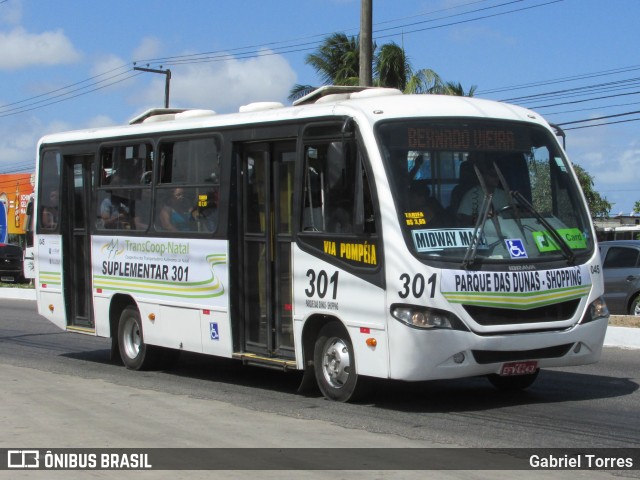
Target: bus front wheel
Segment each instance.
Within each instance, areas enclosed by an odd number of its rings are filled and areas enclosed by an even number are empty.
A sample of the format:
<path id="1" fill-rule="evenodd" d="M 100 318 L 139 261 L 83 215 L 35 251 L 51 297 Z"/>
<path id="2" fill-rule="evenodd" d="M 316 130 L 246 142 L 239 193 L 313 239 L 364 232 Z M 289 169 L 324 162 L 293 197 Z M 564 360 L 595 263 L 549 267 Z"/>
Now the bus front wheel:
<path id="1" fill-rule="evenodd" d="M 118 344 L 121 358 L 126 368 L 133 370 L 142 370 L 150 368 L 154 360 L 154 354 L 153 347 L 149 346 L 144 343 L 141 318 L 138 310 L 132 306 L 128 306 L 123 311 L 120 317 L 118 328 Z"/>
<path id="2" fill-rule="evenodd" d="M 342 402 L 355 400 L 362 395 L 364 379 L 357 375 L 353 346 L 348 334 L 340 324 L 334 322 L 326 325 L 319 332 L 314 349 L 314 368 L 318 385 L 323 395 L 329 399 Z"/>

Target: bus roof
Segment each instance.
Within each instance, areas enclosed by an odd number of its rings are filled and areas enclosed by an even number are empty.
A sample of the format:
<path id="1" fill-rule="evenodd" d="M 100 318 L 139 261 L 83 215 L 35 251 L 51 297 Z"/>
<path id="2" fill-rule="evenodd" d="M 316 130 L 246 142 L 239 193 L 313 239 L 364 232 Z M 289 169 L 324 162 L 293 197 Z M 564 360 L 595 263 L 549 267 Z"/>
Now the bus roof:
<path id="1" fill-rule="evenodd" d="M 328 86 L 317 90 L 299 100 L 292 106 L 286 107 L 277 102 L 259 102 L 241 107 L 241 113 L 216 114 L 213 110 L 151 109 L 135 118 L 127 125 L 97 128 L 51 134 L 42 138 L 38 144 L 63 143 L 121 137 L 195 129 L 248 125 L 335 116 L 352 116 L 359 122 L 366 122 L 372 125 L 382 120 L 415 117 L 449 117 L 490 118 L 531 122 L 543 125 L 549 129 L 548 123 L 537 113 L 515 105 L 484 99 L 444 95 L 418 94 L 408 95 L 394 89 L 381 88 L 345 87 Z"/>

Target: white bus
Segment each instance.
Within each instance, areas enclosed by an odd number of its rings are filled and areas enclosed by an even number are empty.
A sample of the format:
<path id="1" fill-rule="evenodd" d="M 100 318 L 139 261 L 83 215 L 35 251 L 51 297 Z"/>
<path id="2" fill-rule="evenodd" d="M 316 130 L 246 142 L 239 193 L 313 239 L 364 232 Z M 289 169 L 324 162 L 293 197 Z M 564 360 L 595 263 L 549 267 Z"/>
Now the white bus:
<path id="1" fill-rule="evenodd" d="M 129 125 L 56 134 L 44 137 L 38 144 L 36 255 L 38 312 L 65 331 L 112 338 L 112 353 L 130 369 L 166 368 L 181 350 L 238 359 L 247 364 L 304 371 L 303 385 L 314 378 L 325 397 L 341 401 L 354 400 L 371 377 L 411 381 L 486 376 L 501 390 L 529 387 L 541 368 L 586 364 L 599 360 L 608 320 L 599 256 L 589 212 L 570 163 L 548 124 L 537 113 L 511 105 L 478 99 L 430 95 L 405 95 L 390 89 L 323 87 L 287 108 L 274 102 L 244 105 L 237 114 L 216 115 L 213 111 L 153 110 L 133 120 Z"/>

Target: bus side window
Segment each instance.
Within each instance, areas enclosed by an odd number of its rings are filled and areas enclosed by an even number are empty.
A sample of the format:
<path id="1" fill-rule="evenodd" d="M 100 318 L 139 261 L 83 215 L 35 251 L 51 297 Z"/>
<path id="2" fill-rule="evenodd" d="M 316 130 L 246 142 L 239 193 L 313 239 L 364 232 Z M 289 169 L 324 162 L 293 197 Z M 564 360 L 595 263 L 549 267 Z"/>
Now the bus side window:
<path id="1" fill-rule="evenodd" d="M 57 227 L 59 218 L 59 196 L 58 189 L 54 188 L 49 193 L 48 197 L 41 202 L 45 205 L 42 207 L 41 224 L 42 228 L 48 230 L 55 230 Z"/>
<path id="2" fill-rule="evenodd" d="M 218 228 L 219 181 L 221 142 L 217 136 L 183 139 L 168 139 L 159 145 L 159 184 L 156 189 L 154 228 L 158 231 L 167 231 L 204 234 L 215 232 Z"/>
<path id="3" fill-rule="evenodd" d="M 375 233 L 373 205 L 368 179 L 365 172 L 361 155 L 358 153 L 355 142 L 330 142 L 305 147 L 305 170 L 304 174 L 302 230 L 341 234 Z"/>
<path id="4" fill-rule="evenodd" d="M 38 212 L 34 212 L 37 219 L 38 229 L 44 231 L 51 232 L 57 230 L 59 225 L 60 211 L 60 198 L 59 191 L 61 168 L 61 156 L 59 152 L 55 151 L 46 151 L 41 158 L 40 171 L 41 181 L 38 192 Z"/>
<path id="5" fill-rule="evenodd" d="M 314 147 L 306 147 L 305 152 L 305 164 L 303 198 L 303 208 L 302 231 L 324 231 L 323 206 L 323 194 L 322 187 L 324 179 L 324 175 L 319 164 L 318 155 L 318 149 Z"/>

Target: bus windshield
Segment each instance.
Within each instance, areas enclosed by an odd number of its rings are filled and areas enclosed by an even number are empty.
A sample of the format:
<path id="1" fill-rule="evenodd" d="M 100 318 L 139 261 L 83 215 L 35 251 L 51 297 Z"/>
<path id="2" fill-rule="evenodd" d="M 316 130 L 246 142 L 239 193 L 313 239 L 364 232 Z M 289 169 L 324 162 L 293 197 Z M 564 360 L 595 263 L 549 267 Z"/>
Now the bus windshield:
<path id="1" fill-rule="evenodd" d="M 464 267 L 477 262 L 512 263 L 516 261 L 537 262 L 566 260 L 570 265 L 577 254 L 591 252 L 593 248 L 588 212 L 566 159 L 551 132 L 537 125 L 489 120 L 442 120 L 406 119 L 400 121 L 386 122 L 378 126 L 377 137 L 388 174 L 405 240 L 415 256 L 426 259 L 460 261 Z"/>

